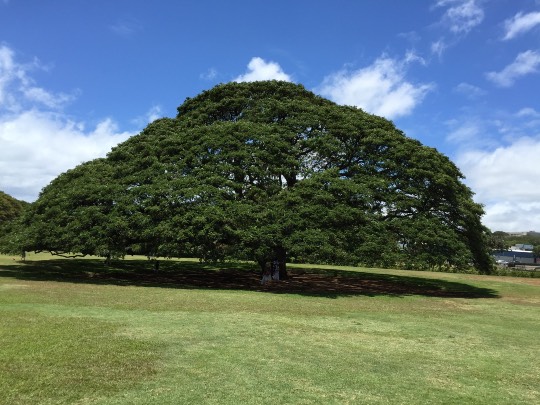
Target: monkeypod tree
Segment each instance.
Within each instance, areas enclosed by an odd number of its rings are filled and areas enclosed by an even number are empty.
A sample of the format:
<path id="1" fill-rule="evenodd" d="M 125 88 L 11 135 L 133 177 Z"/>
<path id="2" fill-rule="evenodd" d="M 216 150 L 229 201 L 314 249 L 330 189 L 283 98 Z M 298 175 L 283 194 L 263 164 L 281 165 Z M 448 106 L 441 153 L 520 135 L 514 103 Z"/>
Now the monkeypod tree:
<path id="1" fill-rule="evenodd" d="M 306 90 L 302 86 L 284 82 L 270 81 L 220 85 L 184 102 L 179 108 L 177 117 L 156 120 L 140 133 L 114 148 L 106 158 L 87 163 L 63 174 L 46 187 L 24 219 L 28 232 L 28 244 L 39 249 L 120 255 L 129 252 L 168 257 L 192 255 L 208 260 L 246 259 L 258 262 L 263 268 L 270 260 L 390 266 L 410 268 L 462 268 L 472 264 L 482 272 L 491 270 L 485 241 L 486 229 L 481 225 L 482 207 L 472 201 L 472 193 L 462 182 L 463 175 L 448 158 L 406 136 L 389 121 L 356 108 L 337 105 Z"/>

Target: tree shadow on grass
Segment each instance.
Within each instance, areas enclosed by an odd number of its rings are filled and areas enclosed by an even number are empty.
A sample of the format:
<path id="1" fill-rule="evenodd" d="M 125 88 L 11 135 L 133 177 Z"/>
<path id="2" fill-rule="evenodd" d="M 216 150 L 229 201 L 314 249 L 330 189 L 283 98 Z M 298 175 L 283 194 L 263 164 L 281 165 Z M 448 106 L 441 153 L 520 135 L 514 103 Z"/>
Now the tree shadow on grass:
<path id="1" fill-rule="evenodd" d="M 144 260 L 118 260 L 107 266 L 103 260 L 91 259 L 59 259 L 57 260 L 27 261 L 17 264 L 0 266 L 0 277 L 11 277 L 22 280 L 49 281 L 96 284 L 103 284 L 193 289 L 238 290 L 335 298 L 349 296 L 405 296 L 416 295 L 434 297 L 463 298 L 498 298 L 496 291 L 463 283 L 437 279 L 357 271 L 313 269 L 308 266 L 288 268 L 290 279 L 261 285 L 260 280 L 260 271 L 251 263 L 229 263 L 207 264 L 194 261 L 161 261 L 159 271 L 154 271 L 152 262 Z"/>

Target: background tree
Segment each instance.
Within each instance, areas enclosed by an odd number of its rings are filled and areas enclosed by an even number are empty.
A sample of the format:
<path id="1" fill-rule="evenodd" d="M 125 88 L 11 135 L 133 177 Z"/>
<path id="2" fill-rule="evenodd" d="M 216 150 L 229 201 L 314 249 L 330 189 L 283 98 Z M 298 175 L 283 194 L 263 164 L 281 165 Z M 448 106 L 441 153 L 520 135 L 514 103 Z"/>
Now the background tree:
<path id="1" fill-rule="evenodd" d="M 21 242 L 18 235 L 18 221 L 24 210 L 29 204 L 24 201 L 18 200 L 7 194 L 1 191 L 0 192 L 0 252 L 5 253 L 20 254 L 24 253 L 21 247 Z"/>
<path id="2" fill-rule="evenodd" d="M 12 220 L 20 216 L 25 207 L 28 206 L 27 202 L 16 199 L 2 191 L 0 191 L 0 225 Z"/>
<path id="3" fill-rule="evenodd" d="M 505 250 L 509 248 L 510 246 L 507 241 L 509 236 L 507 233 L 500 231 L 496 231 L 494 232 L 489 234 L 488 239 L 488 244 L 490 249 L 495 250 Z"/>
<path id="4" fill-rule="evenodd" d="M 536 258 L 539 258 L 540 256 L 540 243 L 539 245 L 535 245 L 533 248 L 533 252 Z"/>
<path id="5" fill-rule="evenodd" d="M 518 244 L 540 245 L 540 234 L 533 232 L 528 232 L 525 235 L 513 236 L 506 234 L 505 241 L 507 247 L 514 246 Z"/>
<path id="6" fill-rule="evenodd" d="M 29 244 L 40 249 L 101 254 L 133 252 L 155 256 L 195 255 L 208 260 L 243 259 L 254 260 L 264 267 L 270 260 L 396 266 L 411 268 L 465 267 L 473 263 L 481 272 L 490 272 L 490 262 L 487 247 L 487 230 L 481 225 L 482 207 L 472 201 L 472 193 L 461 181 L 463 176 L 450 160 L 433 149 L 407 137 L 389 121 L 352 107 L 339 106 L 294 84 L 272 81 L 220 85 L 184 102 L 178 109 L 177 118 L 156 120 L 143 131 L 112 150 L 107 157 L 80 166 L 60 176 L 46 187 L 25 218 Z"/>

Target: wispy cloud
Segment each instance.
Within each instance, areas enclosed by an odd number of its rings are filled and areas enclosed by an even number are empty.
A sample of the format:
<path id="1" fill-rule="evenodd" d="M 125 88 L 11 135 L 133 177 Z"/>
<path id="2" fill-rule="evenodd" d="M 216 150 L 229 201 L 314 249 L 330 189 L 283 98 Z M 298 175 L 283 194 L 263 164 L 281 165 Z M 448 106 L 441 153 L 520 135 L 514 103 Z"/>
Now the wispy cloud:
<path id="1" fill-rule="evenodd" d="M 515 16 L 511 18 L 506 20 L 504 24 L 505 28 L 505 34 L 502 40 L 509 40 L 530 30 L 534 28 L 535 26 L 540 25 L 540 12 L 533 12 L 525 14 L 519 11 Z"/>
<path id="2" fill-rule="evenodd" d="M 211 68 L 206 71 L 207 72 L 201 73 L 199 77 L 204 80 L 209 80 L 207 81 L 213 80 L 217 77 L 218 73 L 216 69 L 215 68 Z"/>
<path id="3" fill-rule="evenodd" d="M 36 102 L 41 104 L 49 108 L 54 109 L 58 109 L 74 101 L 77 97 L 79 92 L 77 91 L 71 94 L 61 93 L 53 94 L 44 89 L 40 87 L 30 87 L 23 90 L 25 97 L 30 101 Z"/>
<path id="4" fill-rule="evenodd" d="M 448 46 L 445 41 L 442 38 L 434 42 L 432 42 L 431 47 L 431 53 L 435 55 L 440 58 L 445 50 L 446 50 Z"/>
<path id="5" fill-rule="evenodd" d="M 487 78 L 499 86 L 504 87 L 511 87 L 517 79 L 528 74 L 537 73 L 540 65 L 540 52 L 529 50 L 519 54 L 512 63 L 499 72 L 487 72 Z"/>
<path id="6" fill-rule="evenodd" d="M 115 23 L 109 26 L 110 30 L 116 34 L 123 37 L 130 37 L 140 31 L 142 27 L 141 23 L 137 19 L 130 17 L 126 18 L 122 18 Z"/>
<path id="7" fill-rule="evenodd" d="M 22 64 L 17 62 L 13 50 L 5 45 L 0 45 L 0 113 L 8 111 L 13 112 L 20 111 L 26 108 L 37 107 L 35 108 L 46 107 L 52 109 L 60 109 L 75 100 L 79 93 L 77 89 L 70 94 L 50 92 L 43 88 L 35 85 L 35 82 L 30 75 L 33 69 L 46 70 L 46 67 L 42 66 L 36 59 L 31 63 Z"/>
<path id="8" fill-rule="evenodd" d="M 536 111 L 534 108 L 528 107 L 524 107 L 526 108 L 522 108 L 516 115 L 518 117 L 527 117 L 540 118 L 540 112 Z"/>
<path id="9" fill-rule="evenodd" d="M 455 34 L 468 34 L 472 29 L 481 24 L 484 18 L 484 11 L 477 0 L 438 0 L 434 3 L 436 8 L 447 8 L 442 18 L 442 23 L 446 25 Z"/>
<path id="10" fill-rule="evenodd" d="M 405 55 L 403 62 L 405 64 L 409 64 L 415 62 L 416 62 L 422 65 L 422 66 L 426 66 L 427 65 L 427 61 L 417 53 L 413 50 L 408 50 Z"/>
<path id="11" fill-rule="evenodd" d="M 147 123 L 152 122 L 158 119 L 163 117 L 162 108 L 158 105 L 154 105 L 144 114 L 132 120 L 132 123 L 138 127 L 144 127 Z"/>
<path id="12" fill-rule="evenodd" d="M 479 87 L 468 83 L 462 82 L 456 86 L 454 90 L 458 93 L 465 95 L 467 98 L 472 99 L 476 99 L 486 94 L 486 91 L 485 91 Z"/>
<path id="13" fill-rule="evenodd" d="M 540 113 L 533 108 L 529 107 L 525 107 L 516 112 L 510 112 L 502 110 L 492 111 L 487 115 L 469 114 L 465 112 L 460 116 L 442 123 L 447 132 L 445 139 L 446 141 L 455 145 L 459 151 L 465 151 L 477 149 L 493 150 L 504 145 L 513 144 L 517 139 L 540 137 Z"/>
<path id="14" fill-rule="evenodd" d="M 402 61 L 383 56 L 376 60 L 372 65 L 356 70 L 344 69 L 325 78 L 322 85 L 316 90 L 321 94 L 340 104 L 356 106 L 369 112 L 391 118 L 407 115 L 423 100 L 427 93 L 433 89 L 434 85 L 424 83 L 414 84 L 406 80 L 407 63 L 412 61 L 409 55 Z"/>
<path id="15" fill-rule="evenodd" d="M 453 120 L 446 123 L 450 130 L 450 131 L 446 137 L 446 141 L 452 143 L 459 145 L 459 147 L 464 149 L 473 146 L 478 146 L 479 142 L 485 145 L 489 141 L 485 135 L 485 128 L 482 121 L 473 117 L 474 118 L 469 118 L 457 120 Z"/>
<path id="16" fill-rule="evenodd" d="M 292 81 L 291 75 L 286 74 L 278 63 L 271 61 L 266 61 L 258 56 L 251 59 L 248 65 L 248 72 L 237 77 L 232 81 L 241 82 L 248 82 L 269 80 Z"/>

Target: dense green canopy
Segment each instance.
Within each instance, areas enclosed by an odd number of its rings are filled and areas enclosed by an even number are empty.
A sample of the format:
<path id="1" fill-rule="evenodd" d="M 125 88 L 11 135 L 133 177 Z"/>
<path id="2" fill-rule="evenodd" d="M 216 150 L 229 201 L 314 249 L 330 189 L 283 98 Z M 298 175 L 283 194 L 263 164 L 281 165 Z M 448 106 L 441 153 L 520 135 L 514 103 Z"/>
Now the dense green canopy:
<path id="1" fill-rule="evenodd" d="M 178 109 L 178 117 L 160 119 L 150 124 L 138 135 L 117 146 L 106 157 L 83 164 L 61 175 L 45 188 L 24 218 L 25 249 L 119 256 L 130 252 L 156 256 L 175 257 L 188 255 L 208 259 L 248 259 L 263 264 L 273 259 L 308 262 L 392 266 L 409 268 L 462 267 L 473 265 L 483 272 L 489 271 L 490 263 L 481 222 L 482 207 L 472 201 L 472 193 L 462 182 L 463 175 L 447 157 L 406 136 L 389 121 L 353 107 L 339 106 L 306 90 L 302 86 L 284 82 L 271 81 L 220 85 L 184 102 Z"/>

